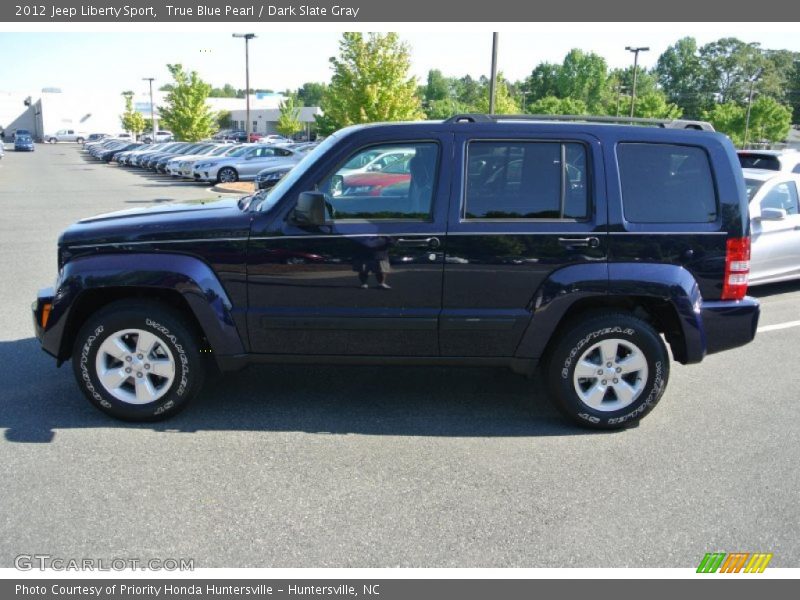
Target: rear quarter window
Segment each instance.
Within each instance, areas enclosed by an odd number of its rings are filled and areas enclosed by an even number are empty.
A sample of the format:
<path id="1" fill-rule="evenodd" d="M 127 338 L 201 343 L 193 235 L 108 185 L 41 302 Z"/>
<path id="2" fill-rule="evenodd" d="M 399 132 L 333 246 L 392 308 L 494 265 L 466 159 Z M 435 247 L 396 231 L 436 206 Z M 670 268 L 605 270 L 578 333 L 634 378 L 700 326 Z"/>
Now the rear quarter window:
<path id="1" fill-rule="evenodd" d="M 708 223 L 716 220 L 718 211 L 716 192 L 709 159 L 704 149 L 695 146 L 649 143 L 620 143 L 617 148 L 624 217 L 630 223 Z"/>

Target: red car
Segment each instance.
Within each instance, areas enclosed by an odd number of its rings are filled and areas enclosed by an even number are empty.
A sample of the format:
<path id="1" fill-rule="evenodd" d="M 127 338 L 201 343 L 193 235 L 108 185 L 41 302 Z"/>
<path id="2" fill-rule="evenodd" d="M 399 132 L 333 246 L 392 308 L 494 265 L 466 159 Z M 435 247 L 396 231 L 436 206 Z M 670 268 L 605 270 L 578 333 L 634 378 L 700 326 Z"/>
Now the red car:
<path id="1" fill-rule="evenodd" d="M 336 176 L 342 181 L 334 181 L 334 195 L 361 195 L 380 196 L 386 187 L 410 182 L 409 161 L 405 160 L 393 163 L 378 171 L 361 172 Z"/>

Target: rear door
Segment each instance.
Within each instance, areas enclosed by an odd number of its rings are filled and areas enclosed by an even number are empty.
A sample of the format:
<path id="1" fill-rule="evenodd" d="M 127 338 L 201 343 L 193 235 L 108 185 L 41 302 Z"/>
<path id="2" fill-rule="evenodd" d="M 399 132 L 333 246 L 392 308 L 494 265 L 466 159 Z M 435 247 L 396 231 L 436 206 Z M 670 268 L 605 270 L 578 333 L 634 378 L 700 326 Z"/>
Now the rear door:
<path id="1" fill-rule="evenodd" d="M 495 137 L 461 134 L 456 136 L 456 163 L 460 168 L 449 213 L 442 315 L 440 325 L 440 346 L 444 356 L 512 356 L 532 316 L 535 292 L 553 272 L 570 265 L 605 262 L 607 258 L 607 221 L 601 152 L 598 140 L 587 135 L 574 135 L 567 138 L 526 133 Z"/>

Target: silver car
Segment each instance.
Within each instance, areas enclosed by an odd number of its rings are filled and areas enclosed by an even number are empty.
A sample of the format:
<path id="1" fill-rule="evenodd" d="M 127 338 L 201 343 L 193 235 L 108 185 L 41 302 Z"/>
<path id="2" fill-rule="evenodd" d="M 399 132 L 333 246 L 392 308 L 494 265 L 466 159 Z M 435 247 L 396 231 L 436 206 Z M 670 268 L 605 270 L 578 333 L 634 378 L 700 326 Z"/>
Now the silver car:
<path id="1" fill-rule="evenodd" d="M 800 279 L 800 176 L 790 173 L 759 169 L 742 169 L 750 201 L 749 207 L 751 223 L 751 253 L 749 286 L 795 279 Z"/>
<path id="2" fill-rule="evenodd" d="M 189 179 L 193 179 L 193 168 L 195 164 L 217 157 L 230 156 L 237 151 L 242 151 L 242 147 L 237 145 L 219 143 L 214 150 L 207 155 L 199 156 L 190 156 L 182 157 L 178 165 L 178 176 Z"/>
<path id="3" fill-rule="evenodd" d="M 231 155 L 198 162 L 193 166 L 193 178 L 197 181 L 202 181 L 220 183 L 228 183 L 243 180 L 254 180 L 258 172 L 267 167 L 297 162 L 303 157 L 304 153 L 280 146 L 261 144 L 244 145 L 245 150 L 235 156 Z"/>

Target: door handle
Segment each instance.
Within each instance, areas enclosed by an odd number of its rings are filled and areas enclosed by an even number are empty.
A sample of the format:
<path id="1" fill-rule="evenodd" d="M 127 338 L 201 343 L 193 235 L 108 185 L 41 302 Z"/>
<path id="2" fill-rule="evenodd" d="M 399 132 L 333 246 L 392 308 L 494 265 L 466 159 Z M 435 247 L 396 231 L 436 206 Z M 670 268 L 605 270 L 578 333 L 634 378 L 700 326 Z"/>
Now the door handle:
<path id="1" fill-rule="evenodd" d="M 428 237 L 430 238 L 414 239 L 410 239 L 398 238 L 397 241 L 398 245 L 421 247 L 434 248 L 438 248 L 440 245 L 440 240 L 436 237 Z"/>
<path id="2" fill-rule="evenodd" d="M 600 241 L 598 237 L 590 236 L 592 237 L 578 238 L 558 238 L 558 243 L 565 246 L 585 247 L 596 248 L 600 247 Z"/>

